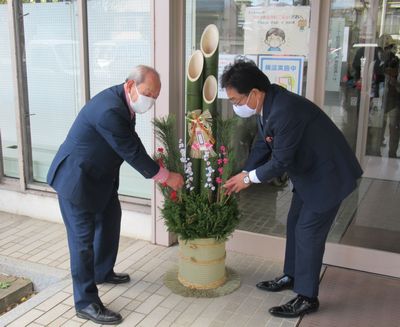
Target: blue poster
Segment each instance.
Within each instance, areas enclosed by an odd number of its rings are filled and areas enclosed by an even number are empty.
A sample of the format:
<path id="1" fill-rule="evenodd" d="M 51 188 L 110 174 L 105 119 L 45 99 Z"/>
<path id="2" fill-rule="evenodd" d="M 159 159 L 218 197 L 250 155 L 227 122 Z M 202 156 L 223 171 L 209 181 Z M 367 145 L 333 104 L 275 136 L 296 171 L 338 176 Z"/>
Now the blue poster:
<path id="1" fill-rule="evenodd" d="M 290 91 L 297 94 L 302 95 L 303 68 L 304 64 L 304 57 L 300 56 L 278 56 L 260 55 L 258 65 L 260 69 L 266 74 L 272 84 L 273 83 L 280 85 Z"/>

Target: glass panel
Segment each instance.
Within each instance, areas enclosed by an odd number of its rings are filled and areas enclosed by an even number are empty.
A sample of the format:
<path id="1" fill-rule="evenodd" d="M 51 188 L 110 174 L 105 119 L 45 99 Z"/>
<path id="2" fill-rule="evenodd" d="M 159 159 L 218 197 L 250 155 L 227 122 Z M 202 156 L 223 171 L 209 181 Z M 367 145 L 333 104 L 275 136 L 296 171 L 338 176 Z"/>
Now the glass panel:
<path id="1" fill-rule="evenodd" d="M 273 83 L 284 83 L 283 79 L 278 79 L 274 73 L 284 70 L 286 65 L 275 60 L 285 54 L 286 58 L 300 57 L 304 62 L 301 72 L 293 82 L 301 81 L 302 91 L 294 90 L 303 95 L 305 94 L 306 86 L 308 55 L 308 28 L 312 1 L 285 0 L 281 1 L 272 0 L 268 1 L 230 0 L 194 0 L 186 2 L 187 13 L 192 13 L 194 7 L 194 16 L 191 24 L 187 22 L 186 33 L 186 49 L 190 50 L 186 57 L 188 58 L 194 49 L 198 49 L 202 32 L 208 24 L 214 24 L 218 27 L 220 36 L 219 50 L 220 66 L 224 59 L 225 64 L 236 55 L 252 55 L 250 58 L 257 62 L 261 55 L 276 62 L 271 63 L 267 75 Z M 240 194 L 240 203 L 243 215 L 239 229 L 261 233 L 281 236 L 285 235 L 286 218 L 291 197 L 291 192 L 287 182 L 276 179 L 272 184 L 254 185 Z M 235 131 L 234 142 L 237 153 L 238 170 L 242 168 L 247 157 L 257 131 L 256 121 L 253 117 L 248 119 L 238 119 L 238 127 Z M 278 46 L 266 40 L 267 32 L 275 27 L 285 31 Z M 234 115 L 232 105 L 220 94 L 218 101 L 218 107 L 224 117 Z M 292 17 L 301 17 L 299 20 L 293 21 Z M 285 87 L 290 87 L 291 83 L 287 83 Z M 265 70 L 264 64 L 259 67 Z M 298 32 L 302 36 L 297 39 Z M 300 39 L 302 44 L 296 44 Z"/>
<path id="2" fill-rule="evenodd" d="M 2 144 L 1 144 L 3 156 L 4 174 L 10 177 L 19 177 L 18 162 L 18 156 L 17 141 L 15 109 L 13 81 L 12 76 L 11 61 L 9 31 L 7 2 L 0 4 L 0 44 L 2 45 L 0 48 L 0 131 Z"/>
<path id="3" fill-rule="evenodd" d="M 47 3 L 28 3 L 23 5 L 24 15 L 24 24 L 26 48 L 26 57 L 30 120 L 33 168 L 33 177 L 35 181 L 45 182 L 48 169 L 59 146 L 63 142 L 74 119 L 79 109 L 80 93 L 79 67 L 76 0 L 71 2 Z"/>
<path id="4" fill-rule="evenodd" d="M 88 1 L 89 56 L 90 64 L 90 91 L 92 96 L 110 86 L 123 83 L 133 67 L 139 64 L 152 65 L 152 27 L 151 0 L 134 0 L 128 1 L 116 0 L 99 3 L 99 1 Z M 121 167 L 119 193 L 145 198 L 150 198 L 152 193 L 152 180 L 147 180 L 125 162 Z M 140 137 L 148 153 L 153 153 L 153 131 L 151 121 L 153 117 L 153 111 L 137 116 L 136 123 L 136 131 Z"/>
<path id="5" fill-rule="evenodd" d="M 357 44 L 360 37 L 360 31 L 356 22 L 363 19 L 363 14 L 351 7 L 332 5 L 330 13 L 328 50 L 326 82 L 325 89 L 325 102 L 322 109 L 328 114 L 345 136 L 351 147 L 355 152 L 356 143 L 359 107 L 360 103 L 360 65 L 356 63 L 358 59 L 357 50 L 361 48 L 351 46 Z M 342 4 L 347 1 L 341 1 Z"/>
<path id="6" fill-rule="evenodd" d="M 399 35 L 400 10 L 394 2 L 375 0 L 367 4 L 351 1 L 335 1 L 331 3 L 328 49 L 328 64 L 324 110 L 342 131 L 353 148 L 356 148 L 358 128 L 362 128 L 358 121 L 360 114 L 369 116 L 360 117 L 360 121 L 368 121 L 367 132 L 365 159 L 366 166 L 364 176 L 356 190 L 343 202 L 329 235 L 327 241 L 400 253 L 399 239 L 400 235 L 400 227 L 398 193 L 400 176 L 399 163 L 396 157 L 398 152 L 400 115 L 399 114 L 400 93 L 399 62 L 397 50 Z M 376 25 L 374 25 L 371 17 L 376 17 Z M 392 180 L 379 180 L 375 178 L 392 179 Z"/>

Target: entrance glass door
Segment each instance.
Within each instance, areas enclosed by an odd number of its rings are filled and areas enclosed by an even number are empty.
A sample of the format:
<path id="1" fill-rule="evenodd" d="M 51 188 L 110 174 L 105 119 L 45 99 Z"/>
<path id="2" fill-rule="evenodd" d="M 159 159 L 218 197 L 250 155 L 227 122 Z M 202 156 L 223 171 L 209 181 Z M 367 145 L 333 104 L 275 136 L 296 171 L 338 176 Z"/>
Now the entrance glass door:
<path id="1" fill-rule="evenodd" d="M 374 73 L 374 65 L 381 69 L 381 65 L 375 60 L 381 28 L 384 34 L 389 34 L 396 42 L 400 41 L 397 36 L 399 28 L 396 9 L 393 4 L 382 0 L 367 1 L 353 0 L 312 1 L 286 0 L 247 1 L 243 0 L 194 0 L 186 2 L 188 17 L 186 29 L 187 59 L 194 49 L 198 49 L 202 31 L 209 24 L 217 25 L 221 36 L 219 45 L 220 63 L 222 58 L 226 60 L 235 55 L 246 54 L 257 60 L 262 56 L 275 58 L 278 54 L 264 53 L 265 48 L 260 48 L 255 52 L 248 52 L 246 30 L 253 21 L 250 16 L 263 8 L 270 13 L 264 17 L 272 17 L 271 11 L 309 10 L 307 18 L 311 23 L 312 17 L 320 22 L 315 36 L 329 26 L 328 39 L 318 44 L 318 50 L 328 46 L 325 95 L 323 109 L 341 130 L 362 163 L 366 174 L 355 191 L 343 202 L 329 235 L 326 253 L 326 263 L 395 276 L 399 274 L 393 267 L 400 267 L 400 262 L 391 260 L 400 250 L 397 241 L 400 237 L 399 199 L 400 186 L 394 177 L 384 180 L 375 173 L 368 174 L 370 158 L 375 159 L 379 167 L 384 167 L 384 161 L 397 166 L 398 159 L 389 157 L 390 129 L 389 111 L 385 114 L 379 112 L 386 104 L 389 81 Z M 279 260 L 283 260 L 286 234 L 286 220 L 292 196 L 291 188 L 286 182 L 253 185 L 240 194 L 242 217 L 239 227 L 228 245 L 230 249 Z M 256 122 L 251 119 L 240 119 L 235 131 L 238 169 L 242 167 L 247 157 L 256 132 Z M 307 83 L 307 72 L 314 49 L 307 46 L 308 52 L 303 54 L 304 62 L 302 81 L 302 96 L 312 83 Z M 382 269 L 371 269 L 371 264 L 376 266 L 375 262 L 365 262 L 376 255 L 378 249 L 380 258 L 385 258 L 392 270 L 385 268 L 386 263 L 381 264 Z M 233 115 L 232 105 L 221 96 L 218 101 L 218 107 L 225 116 Z M 330 20 L 318 17 L 323 11 Z M 381 142 L 377 148 L 375 140 L 379 135 Z M 276 83 L 270 71 L 265 73 Z"/>
<path id="2" fill-rule="evenodd" d="M 328 44 L 328 58 L 325 91 L 325 103 L 323 109 L 342 131 L 363 165 L 364 175 L 357 189 L 342 205 L 328 239 L 331 242 L 391 252 L 400 253 L 399 239 L 400 235 L 399 203 L 400 187 L 400 162 L 399 158 L 400 116 L 399 112 L 400 98 L 399 56 L 400 42 L 400 1 L 375 0 L 367 2 L 363 1 L 331 1 Z"/>

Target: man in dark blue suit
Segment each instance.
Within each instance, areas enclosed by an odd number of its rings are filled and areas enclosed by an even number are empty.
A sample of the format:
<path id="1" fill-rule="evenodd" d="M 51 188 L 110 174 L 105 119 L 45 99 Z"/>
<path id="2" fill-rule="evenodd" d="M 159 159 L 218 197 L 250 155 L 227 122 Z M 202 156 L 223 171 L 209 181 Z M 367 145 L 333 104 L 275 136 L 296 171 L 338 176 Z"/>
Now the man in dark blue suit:
<path id="1" fill-rule="evenodd" d="M 221 85 L 224 87 L 237 115 L 245 118 L 258 114 L 258 137 L 251 151 L 243 172 L 234 176 L 225 183 L 227 193 L 239 192 L 254 183 L 266 182 L 287 172 L 293 184 L 293 196 L 287 222 L 287 234 L 284 270 L 284 275 L 273 280 L 258 283 L 257 287 L 264 290 L 274 292 L 286 289 L 292 289 L 299 295 L 287 303 L 269 310 L 272 315 L 283 317 L 295 317 L 318 310 L 319 305 L 318 298 L 319 278 L 327 236 L 341 203 L 356 187 L 356 181 L 362 176 L 362 170 L 356 158 L 341 132 L 324 112 L 312 102 L 275 84 L 271 84 L 266 75 L 252 62 L 239 59 L 232 65 L 227 66 L 221 78 Z"/>
<path id="2" fill-rule="evenodd" d="M 141 65 L 134 68 L 125 83 L 111 87 L 101 92 L 89 101 L 79 113 L 64 142 L 60 147 L 49 169 L 47 181 L 57 192 L 61 211 L 68 235 L 75 307 L 78 317 L 91 320 L 101 324 L 117 324 L 122 321 L 121 315 L 105 308 L 100 299 L 96 285 L 104 282 L 117 284 L 131 281 L 129 275 L 115 273 L 114 269 L 119 243 L 121 216 L 121 209 L 118 197 L 119 169 L 124 160 L 144 176 L 166 184 L 176 190 L 183 186 L 183 176 L 162 168 L 148 155 L 135 129 L 136 115 L 144 113 L 152 107 L 160 92 L 161 85 L 158 73 L 150 67 Z"/>

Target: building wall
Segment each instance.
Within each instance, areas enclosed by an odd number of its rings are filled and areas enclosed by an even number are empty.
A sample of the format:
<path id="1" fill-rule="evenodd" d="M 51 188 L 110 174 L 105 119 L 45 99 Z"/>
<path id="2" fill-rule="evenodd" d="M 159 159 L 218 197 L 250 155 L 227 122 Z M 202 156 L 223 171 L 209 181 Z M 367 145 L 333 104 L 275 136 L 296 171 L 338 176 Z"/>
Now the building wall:
<path id="1" fill-rule="evenodd" d="M 23 215 L 35 218 L 54 222 L 58 223 L 62 223 L 61 215 L 58 204 L 57 198 L 46 193 L 39 194 L 25 193 L 8 190 L 0 189 L 0 211 L 2 211 L 18 215 Z M 122 209 L 122 216 L 121 235 L 151 241 L 152 231 L 152 221 L 150 213 L 149 214 Z"/>

